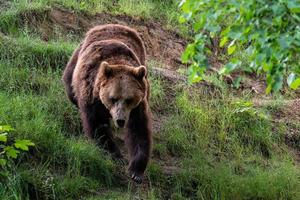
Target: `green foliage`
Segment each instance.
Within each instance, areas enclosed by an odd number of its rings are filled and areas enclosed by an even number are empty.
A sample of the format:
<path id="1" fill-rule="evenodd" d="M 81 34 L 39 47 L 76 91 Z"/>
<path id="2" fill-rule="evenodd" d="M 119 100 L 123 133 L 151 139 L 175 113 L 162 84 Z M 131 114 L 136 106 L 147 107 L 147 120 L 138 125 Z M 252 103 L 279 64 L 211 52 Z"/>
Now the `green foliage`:
<path id="1" fill-rule="evenodd" d="M 21 151 L 26 151 L 30 150 L 27 148 L 30 146 L 34 146 L 34 143 L 29 140 L 17 140 L 11 144 L 8 144 L 8 137 L 7 139 L 8 132 L 13 130 L 13 128 L 7 125 L 1 126 L 0 124 L 0 168 L 2 165 L 2 167 L 6 165 L 8 160 L 9 161 L 12 157 L 12 159 L 16 159 Z"/>
<path id="2" fill-rule="evenodd" d="M 227 74 L 238 68 L 247 71 L 251 70 L 259 74 L 264 74 L 266 79 L 267 87 L 266 92 L 277 91 L 282 88 L 285 76 L 289 75 L 287 82 L 292 89 L 297 89 L 300 84 L 300 25 L 300 2 L 296 0 L 281 0 L 277 1 L 261 0 L 247 0 L 239 1 L 233 0 L 229 1 L 223 0 L 216 0 L 212 1 L 206 0 L 183 0 L 180 5 L 183 13 L 179 20 L 183 23 L 186 22 L 191 22 L 195 36 L 193 42 L 188 45 L 182 57 L 183 62 L 191 61 L 190 74 L 190 82 L 200 81 L 208 66 L 207 56 L 211 53 L 207 46 L 210 37 L 212 39 L 220 38 L 220 47 L 226 47 L 229 58 L 228 63 L 220 70 L 220 74 Z M 235 55 L 237 47 L 244 49 L 244 55 L 249 54 L 249 59 L 248 63 L 241 63 L 241 59 Z"/>

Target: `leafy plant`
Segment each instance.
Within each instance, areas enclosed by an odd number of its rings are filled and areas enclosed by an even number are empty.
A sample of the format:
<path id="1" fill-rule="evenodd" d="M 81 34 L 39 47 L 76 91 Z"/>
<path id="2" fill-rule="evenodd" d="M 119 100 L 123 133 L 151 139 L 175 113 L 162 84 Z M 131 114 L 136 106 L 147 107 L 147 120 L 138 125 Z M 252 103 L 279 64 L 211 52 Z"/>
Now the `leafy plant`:
<path id="1" fill-rule="evenodd" d="M 207 55 L 211 52 L 207 47 L 209 39 L 220 38 L 219 47 L 227 47 L 227 53 L 229 57 L 228 63 L 220 70 L 219 74 L 227 74 L 238 68 L 248 71 L 252 71 L 258 74 L 264 74 L 266 79 L 267 87 L 266 92 L 277 91 L 282 88 L 285 76 L 288 76 L 287 81 L 288 85 L 293 89 L 297 89 L 300 85 L 300 2 L 297 0 L 280 0 L 276 1 L 266 0 L 197 0 L 182 0 L 180 6 L 183 12 L 179 20 L 182 23 L 190 22 L 193 26 L 194 35 L 194 41 L 188 45 L 182 56 L 183 62 L 191 61 L 190 74 L 189 78 L 191 82 L 196 82 L 203 79 L 203 75 L 208 66 Z M 249 59 L 249 64 L 242 63 L 242 60 L 235 54 L 238 49 L 244 49 L 246 54 Z"/>
<path id="2" fill-rule="evenodd" d="M 6 165 L 8 160 L 12 159 L 16 159 L 21 151 L 27 151 L 30 149 L 27 147 L 32 146 L 34 146 L 34 143 L 29 140 L 15 140 L 10 146 L 8 143 L 8 136 L 7 138 L 8 132 L 9 132 L 13 130 L 14 129 L 10 126 L 6 125 L 2 126 L 0 126 L 0 166 L 4 166 Z"/>

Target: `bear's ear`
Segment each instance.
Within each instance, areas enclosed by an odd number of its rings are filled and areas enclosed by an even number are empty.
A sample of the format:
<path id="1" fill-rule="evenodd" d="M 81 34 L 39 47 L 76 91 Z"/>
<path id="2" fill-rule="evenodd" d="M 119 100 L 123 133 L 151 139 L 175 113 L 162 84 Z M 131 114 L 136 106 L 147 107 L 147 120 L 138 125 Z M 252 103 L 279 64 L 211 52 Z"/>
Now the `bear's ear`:
<path id="1" fill-rule="evenodd" d="M 107 77 L 109 77 L 113 74 L 113 70 L 109 65 L 107 62 L 103 61 L 100 66 L 101 74 L 102 74 Z"/>
<path id="2" fill-rule="evenodd" d="M 140 79 L 144 78 L 147 74 L 147 70 L 145 66 L 140 66 L 136 68 L 135 67 L 134 72 L 135 76 Z"/>

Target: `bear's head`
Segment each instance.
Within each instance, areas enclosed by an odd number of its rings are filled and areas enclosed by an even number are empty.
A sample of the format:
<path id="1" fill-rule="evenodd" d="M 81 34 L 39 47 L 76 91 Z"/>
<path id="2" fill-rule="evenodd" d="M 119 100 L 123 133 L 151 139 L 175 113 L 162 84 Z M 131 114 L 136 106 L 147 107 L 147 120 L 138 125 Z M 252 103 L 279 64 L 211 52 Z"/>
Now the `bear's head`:
<path id="1" fill-rule="evenodd" d="M 95 84 L 94 93 L 101 101 L 109 111 L 111 115 L 116 126 L 122 128 L 127 125 L 131 111 L 135 108 L 142 102 L 146 95 L 147 91 L 147 84 L 146 77 L 147 71 L 144 66 L 136 67 L 129 66 L 123 65 L 110 65 L 105 61 L 101 63 Z"/>

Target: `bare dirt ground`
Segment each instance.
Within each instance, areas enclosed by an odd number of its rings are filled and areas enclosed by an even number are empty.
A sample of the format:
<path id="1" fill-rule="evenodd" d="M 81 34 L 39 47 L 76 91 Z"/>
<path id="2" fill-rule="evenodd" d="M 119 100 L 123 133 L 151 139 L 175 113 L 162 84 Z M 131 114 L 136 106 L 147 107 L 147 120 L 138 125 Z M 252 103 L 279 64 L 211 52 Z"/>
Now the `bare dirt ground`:
<path id="1" fill-rule="evenodd" d="M 173 69 L 178 69 L 180 65 L 182 65 L 180 58 L 183 51 L 187 43 L 187 42 L 184 38 L 180 37 L 178 33 L 164 29 L 162 23 L 151 21 L 145 21 L 140 19 L 136 19 L 123 15 L 113 15 L 105 13 L 101 13 L 91 16 L 76 13 L 60 8 L 52 8 L 42 13 L 37 12 L 29 13 L 24 13 L 22 17 L 24 23 L 34 24 L 34 27 L 38 29 L 41 34 L 42 39 L 46 41 L 55 35 L 57 30 L 53 27 L 59 28 L 62 31 L 67 34 L 83 35 L 90 28 L 97 25 L 113 23 L 125 25 L 129 26 L 137 30 L 145 43 L 147 51 L 148 60 L 155 60 L 164 64 L 166 68 Z"/>

